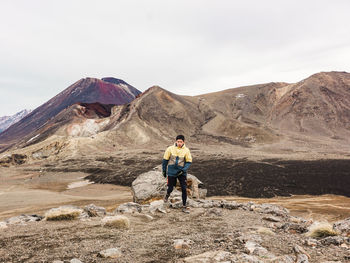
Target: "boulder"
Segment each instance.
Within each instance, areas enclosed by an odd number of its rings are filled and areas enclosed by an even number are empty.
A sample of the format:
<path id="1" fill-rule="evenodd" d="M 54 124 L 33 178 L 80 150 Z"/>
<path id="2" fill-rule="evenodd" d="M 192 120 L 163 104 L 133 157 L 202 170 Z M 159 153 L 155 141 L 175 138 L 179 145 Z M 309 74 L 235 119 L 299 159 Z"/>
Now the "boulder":
<path id="1" fill-rule="evenodd" d="M 154 170 L 141 174 L 132 182 L 131 188 L 133 196 L 133 201 L 140 204 L 147 204 L 155 200 L 163 199 L 166 193 L 167 185 L 167 181 L 159 170 Z M 206 196 L 207 191 L 203 188 L 203 183 L 194 176 L 188 173 L 187 177 L 187 181 L 188 189 L 187 188 L 188 197 L 190 198 L 194 197 L 204 199 Z M 172 198 L 181 197 L 181 191 L 178 190 L 180 186 L 177 186 L 178 189 L 175 188 L 170 197 L 169 200 L 172 201 Z"/>
<path id="2" fill-rule="evenodd" d="M 132 183 L 131 188 L 134 202 L 143 204 L 148 203 L 154 200 L 161 199 L 163 198 L 166 192 L 167 187 L 167 183 L 161 172 L 155 171 L 149 171 L 138 176 Z"/>
<path id="3" fill-rule="evenodd" d="M 4 229 L 8 227 L 7 226 L 6 222 L 0 222 L 0 229 Z"/>

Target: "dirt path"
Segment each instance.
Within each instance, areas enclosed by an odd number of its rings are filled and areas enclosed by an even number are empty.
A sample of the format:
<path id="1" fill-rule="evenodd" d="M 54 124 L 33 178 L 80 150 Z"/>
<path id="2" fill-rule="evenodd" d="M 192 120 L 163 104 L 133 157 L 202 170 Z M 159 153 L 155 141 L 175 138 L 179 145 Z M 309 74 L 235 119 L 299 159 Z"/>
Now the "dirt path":
<path id="1" fill-rule="evenodd" d="M 122 203 L 127 202 L 132 200 L 132 196 L 129 187 L 120 186 L 109 184 L 86 184 L 83 178 L 88 175 L 83 173 L 41 173 L 37 171 L 26 171 L 22 169 L 7 169 L 0 169 L 0 220 L 26 213 L 32 214 L 37 213 L 41 214 L 50 208 L 68 204 L 79 205 L 84 205 L 92 203 L 106 207 L 108 209 L 113 209 Z M 71 187 L 73 182 L 76 186 L 82 185 L 80 187 Z"/>

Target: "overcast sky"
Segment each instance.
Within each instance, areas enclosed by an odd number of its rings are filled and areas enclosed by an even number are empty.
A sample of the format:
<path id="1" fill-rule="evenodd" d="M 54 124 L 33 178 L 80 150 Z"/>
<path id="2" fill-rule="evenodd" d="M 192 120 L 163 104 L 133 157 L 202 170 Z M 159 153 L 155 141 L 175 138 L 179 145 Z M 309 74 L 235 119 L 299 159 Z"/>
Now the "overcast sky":
<path id="1" fill-rule="evenodd" d="M 350 71 L 350 1 L 346 0 L 267 0 L 208 0 L 124 0 L 99 1 L 77 0 L 22 0 L 0 0 L 0 116 L 13 114 L 25 108 L 30 109 L 36 108 L 79 79 L 86 77 L 100 78 L 110 76 L 122 79 L 142 91 L 153 85 L 158 85 L 176 94 L 196 95 L 246 85 L 276 81 L 297 82 L 319 71 Z"/>

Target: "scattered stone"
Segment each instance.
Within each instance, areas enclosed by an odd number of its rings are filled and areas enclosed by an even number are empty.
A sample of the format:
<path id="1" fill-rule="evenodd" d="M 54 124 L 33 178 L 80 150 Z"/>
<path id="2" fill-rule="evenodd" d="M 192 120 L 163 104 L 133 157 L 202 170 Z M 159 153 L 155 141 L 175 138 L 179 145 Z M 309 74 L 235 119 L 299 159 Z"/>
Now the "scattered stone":
<path id="1" fill-rule="evenodd" d="M 258 227 L 257 232 L 260 234 L 271 235 L 275 235 L 275 234 L 271 229 L 263 227 Z"/>
<path id="2" fill-rule="evenodd" d="M 98 256 L 104 258 L 118 258 L 122 256 L 122 253 L 120 249 L 118 248 L 109 248 L 111 249 L 107 249 L 102 251 L 98 253 Z"/>
<path id="3" fill-rule="evenodd" d="M 130 226 L 130 221 L 126 216 L 118 215 L 116 216 L 107 216 L 102 219 L 102 225 L 105 226 L 112 227 L 120 229 L 128 229 Z"/>
<path id="4" fill-rule="evenodd" d="M 346 244 L 344 243 L 339 246 L 342 248 L 348 249 L 350 247 Z"/>
<path id="5" fill-rule="evenodd" d="M 289 219 L 290 222 L 297 224 L 305 224 L 308 222 L 304 219 L 299 217 L 291 216 Z"/>
<path id="6" fill-rule="evenodd" d="M 155 219 L 151 216 L 151 215 L 139 213 L 134 213 L 133 216 L 137 217 L 145 221 L 149 222 Z"/>
<path id="7" fill-rule="evenodd" d="M 42 216 L 36 215 L 24 215 L 23 213 L 23 215 L 15 217 L 12 217 L 6 220 L 5 221 L 6 224 L 24 224 L 30 222 L 35 222 L 40 221 L 44 218 Z"/>
<path id="8" fill-rule="evenodd" d="M 319 245 L 320 244 L 319 241 L 318 241 L 315 239 L 309 238 L 311 239 L 307 239 L 304 244 L 311 247 L 315 247 Z"/>
<path id="9" fill-rule="evenodd" d="M 272 263 L 295 263 L 295 261 L 291 256 L 286 255 L 282 256 L 276 257 L 265 262 Z"/>
<path id="10" fill-rule="evenodd" d="M 132 202 L 130 202 L 122 204 L 115 209 L 114 213 L 140 213 L 142 210 L 142 208 L 140 204 Z"/>
<path id="11" fill-rule="evenodd" d="M 191 207 L 196 208 L 200 207 L 200 203 L 191 199 L 188 199 L 187 202 L 187 206 Z M 181 200 L 182 202 L 182 197 Z"/>
<path id="12" fill-rule="evenodd" d="M 99 207 L 93 204 L 92 204 L 85 206 L 84 211 L 91 217 L 102 217 L 106 215 L 106 209 L 103 207 Z"/>
<path id="13" fill-rule="evenodd" d="M 263 219 L 267 221 L 276 222 L 280 222 L 281 220 L 281 218 L 274 216 L 264 216 Z"/>
<path id="14" fill-rule="evenodd" d="M 224 201 L 223 200 L 222 205 L 223 208 L 231 210 L 240 208 L 240 206 L 236 201 L 232 201 L 228 202 L 229 201 Z"/>
<path id="15" fill-rule="evenodd" d="M 69 220 L 73 220 L 78 218 L 82 215 L 83 211 L 81 208 L 73 206 L 60 206 L 62 207 L 54 208 L 53 208 L 46 212 L 45 215 L 46 220 L 50 221 Z"/>
<path id="16" fill-rule="evenodd" d="M 174 241 L 174 248 L 178 250 L 179 249 L 190 249 L 190 244 L 191 246 L 192 242 L 191 240 L 177 239 L 175 240 Z"/>
<path id="17" fill-rule="evenodd" d="M 151 202 L 149 207 L 149 211 L 151 214 L 155 214 L 156 211 L 157 213 L 157 211 L 165 214 L 167 213 L 164 207 L 164 201 L 162 200 L 159 200 Z"/>
<path id="18" fill-rule="evenodd" d="M 188 257 L 183 260 L 183 262 L 188 263 L 216 263 L 223 262 L 221 263 L 227 262 L 231 262 L 229 258 L 233 255 L 229 252 L 224 251 L 220 250 L 217 250 L 219 251 L 210 251 L 197 255 Z"/>
<path id="19" fill-rule="evenodd" d="M 247 252 L 249 254 L 261 257 L 268 258 L 270 259 L 275 258 L 275 255 L 272 254 L 268 252 L 268 250 L 260 245 L 252 241 L 249 241 L 245 243 L 245 252 Z"/>
<path id="20" fill-rule="evenodd" d="M 223 215 L 223 213 L 222 209 L 218 208 L 208 208 L 210 209 L 206 210 L 205 215 L 223 216 L 221 215 Z"/>
<path id="21" fill-rule="evenodd" d="M 306 233 L 308 231 L 307 227 L 302 225 L 290 223 L 285 223 L 282 227 L 282 229 L 286 231 L 286 232 L 302 234 L 302 233 Z"/>
<path id="22" fill-rule="evenodd" d="M 309 263 L 308 256 L 304 254 L 298 254 L 297 257 L 297 261 L 296 259 L 295 263 Z"/>
<path id="23" fill-rule="evenodd" d="M 333 227 L 335 230 L 340 232 L 344 234 L 344 233 L 349 235 L 350 237 L 350 218 L 349 218 L 342 220 L 335 223 L 334 223 Z"/>
<path id="24" fill-rule="evenodd" d="M 301 262 L 303 262 L 307 263 L 310 258 L 311 258 L 309 254 L 300 246 L 299 245 L 295 245 L 293 248 L 293 250 L 297 257 L 297 262 L 303 263 Z M 303 261 L 305 257 L 303 256 L 306 256 L 306 259 L 307 261 Z"/>
<path id="25" fill-rule="evenodd" d="M 324 245 L 329 245 L 333 244 L 334 245 L 338 245 L 338 246 L 344 243 L 345 243 L 346 239 L 345 237 L 339 236 L 328 236 L 330 237 L 323 238 L 320 242 Z"/>
<path id="26" fill-rule="evenodd" d="M 244 254 L 241 254 L 236 257 L 239 261 L 237 262 L 252 263 L 265 263 L 259 259 L 255 256 L 251 255 L 249 255 L 242 253 Z M 232 261 L 235 262 L 237 261 Z"/>
<path id="27" fill-rule="evenodd" d="M 179 201 L 175 203 L 171 203 L 170 206 L 170 207 L 175 209 L 179 209 L 183 207 L 183 205 L 182 201 Z"/>
<path id="28" fill-rule="evenodd" d="M 267 204 L 261 204 L 258 208 L 257 210 L 263 213 L 267 214 L 271 214 L 283 217 L 287 217 L 289 214 L 289 210 L 283 207 L 277 205 Z"/>

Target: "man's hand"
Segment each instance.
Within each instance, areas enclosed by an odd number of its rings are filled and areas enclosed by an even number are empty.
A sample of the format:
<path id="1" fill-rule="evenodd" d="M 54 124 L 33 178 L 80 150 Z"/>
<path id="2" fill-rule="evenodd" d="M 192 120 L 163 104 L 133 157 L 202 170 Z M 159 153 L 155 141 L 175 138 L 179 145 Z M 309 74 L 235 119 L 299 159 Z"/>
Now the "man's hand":
<path id="1" fill-rule="evenodd" d="M 165 179 L 167 175 L 165 170 L 163 171 L 162 172 L 162 173 Z"/>
<path id="2" fill-rule="evenodd" d="M 176 176 L 181 176 L 185 173 L 183 172 L 185 171 L 181 170 L 177 172 Z"/>

